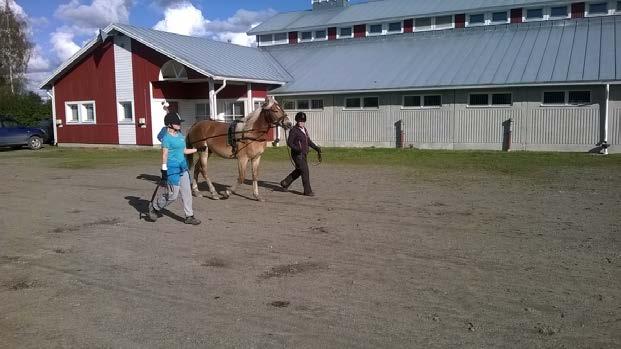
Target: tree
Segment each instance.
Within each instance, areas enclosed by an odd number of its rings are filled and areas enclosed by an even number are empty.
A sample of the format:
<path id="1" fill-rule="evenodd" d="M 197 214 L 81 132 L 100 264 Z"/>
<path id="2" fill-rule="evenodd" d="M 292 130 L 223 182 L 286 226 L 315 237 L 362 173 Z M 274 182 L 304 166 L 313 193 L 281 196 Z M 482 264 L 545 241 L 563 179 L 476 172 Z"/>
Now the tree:
<path id="1" fill-rule="evenodd" d="M 4 6 L 0 6 L 0 89 L 8 89 L 12 95 L 21 92 L 24 86 L 24 75 L 26 71 L 32 48 L 32 44 L 29 40 L 27 34 L 27 24 L 25 20 L 13 12 L 9 5 L 9 0 L 5 0 Z"/>

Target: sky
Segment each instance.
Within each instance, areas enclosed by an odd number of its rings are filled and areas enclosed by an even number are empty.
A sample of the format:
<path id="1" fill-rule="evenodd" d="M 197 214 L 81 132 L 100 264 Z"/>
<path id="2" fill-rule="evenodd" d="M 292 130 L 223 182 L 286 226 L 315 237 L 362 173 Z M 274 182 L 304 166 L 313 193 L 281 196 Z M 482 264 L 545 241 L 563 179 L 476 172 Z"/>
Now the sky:
<path id="1" fill-rule="evenodd" d="M 166 31 L 187 35 L 200 36 L 247 46 L 255 45 L 255 38 L 247 36 L 245 32 L 277 13 L 311 9 L 311 0 L 8 0 L 10 8 L 28 23 L 29 36 L 34 48 L 27 69 L 28 88 L 38 93 L 43 94 L 38 88 L 39 83 L 95 36 L 99 28 L 103 28 L 112 23 L 120 23 Z M 0 0 L 0 8 L 4 8 L 6 0 Z"/>

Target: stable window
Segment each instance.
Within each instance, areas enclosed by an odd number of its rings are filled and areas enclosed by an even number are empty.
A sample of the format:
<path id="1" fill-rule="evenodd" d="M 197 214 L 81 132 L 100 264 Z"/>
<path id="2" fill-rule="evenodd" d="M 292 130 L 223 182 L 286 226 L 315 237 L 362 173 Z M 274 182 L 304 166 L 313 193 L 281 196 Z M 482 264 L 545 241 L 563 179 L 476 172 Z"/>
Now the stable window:
<path id="1" fill-rule="evenodd" d="M 361 108 L 361 99 L 359 98 L 346 98 L 345 101 L 345 108 L 352 109 L 357 109 Z"/>
<path id="2" fill-rule="evenodd" d="M 492 22 L 497 23 L 506 23 L 508 19 L 508 15 L 506 11 L 502 12 L 496 12 L 492 13 Z"/>
<path id="3" fill-rule="evenodd" d="M 305 110 L 310 109 L 310 105 L 308 100 L 297 100 L 297 110 Z"/>
<path id="4" fill-rule="evenodd" d="M 469 99 L 469 105 L 472 106 L 485 106 L 489 105 L 489 95 L 487 94 L 470 94 Z"/>
<path id="5" fill-rule="evenodd" d="M 491 96 L 491 105 L 508 106 L 512 105 L 512 97 L 511 93 L 493 93 Z"/>
<path id="6" fill-rule="evenodd" d="M 273 40 L 273 35 L 271 34 L 267 34 L 263 35 L 259 35 L 259 43 L 264 44 L 271 44 Z"/>
<path id="7" fill-rule="evenodd" d="M 224 101 L 225 107 L 225 119 L 229 121 L 231 120 L 240 119 L 244 117 L 245 115 L 245 111 L 244 104 L 246 104 L 242 101 L 234 102 L 228 101 Z"/>
<path id="8" fill-rule="evenodd" d="M 472 14 L 474 15 L 469 15 L 469 19 L 468 24 L 472 26 L 473 25 L 483 25 L 485 22 L 485 18 L 484 14 Z"/>
<path id="9" fill-rule="evenodd" d="M 405 108 L 421 107 L 421 97 L 419 96 L 404 96 L 402 106 Z"/>
<path id="10" fill-rule="evenodd" d="M 435 29 L 443 29 L 452 28 L 453 26 L 453 18 L 452 14 L 447 16 L 440 16 L 435 18 Z"/>
<path id="11" fill-rule="evenodd" d="M 569 91 L 568 94 L 568 104 L 573 105 L 591 104 L 591 95 L 590 91 Z"/>
<path id="12" fill-rule="evenodd" d="M 79 105 L 77 104 L 70 104 L 67 106 L 68 111 L 67 116 L 68 122 L 79 122 Z"/>
<path id="13" fill-rule="evenodd" d="M 616 10 L 617 11 L 621 11 L 621 1 L 617 1 Z"/>
<path id="14" fill-rule="evenodd" d="M 377 35 L 382 34 L 383 30 L 383 25 L 381 24 L 372 24 L 374 25 L 369 25 L 368 30 L 369 34 L 372 34 Z"/>
<path id="15" fill-rule="evenodd" d="M 542 20 L 543 18 L 543 9 L 539 8 L 537 9 L 527 9 L 526 12 L 526 20 Z"/>
<path id="16" fill-rule="evenodd" d="M 392 32 L 390 33 L 397 32 L 401 32 L 402 30 L 402 22 L 393 22 L 388 24 L 388 32 Z"/>
<path id="17" fill-rule="evenodd" d="M 547 91 L 549 92 L 544 92 L 543 99 L 543 104 L 550 105 L 564 105 L 565 103 L 565 92 L 563 91 Z"/>
<path id="18" fill-rule="evenodd" d="M 94 101 L 82 101 L 80 102 L 67 102 L 65 105 L 65 110 L 68 123 L 85 123 L 90 124 L 95 123 L 96 119 L 96 110 Z"/>
<path id="19" fill-rule="evenodd" d="M 288 34 L 286 33 L 276 33 L 278 34 L 274 34 L 274 43 L 277 44 L 287 43 L 288 41 Z"/>
<path id="20" fill-rule="evenodd" d="M 315 39 L 317 40 L 321 40 L 326 39 L 326 31 L 324 30 L 317 30 L 319 31 L 315 31 Z"/>
<path id="21" fill-rule="evenodd" d="M 608 9 L 607 2 L 601 2 L 599 3 L 590 3 L 589 5 L 588 14 L 591 15 L 603 15 L 608 13 Z"/>
<path id="22" fill-rule="evenodd" d="M 348 38 L 352 37 L 352 32 L 353 34 L 352 27 L 345 27 L 343 28 L 339 28 L 339 38 Z"/>
<path id="23" fill-rule="evenodd" d="M 363 100 L 363 108 L 379 108 L 379 98 L 377 97 L 364 97 Z"/>
<path id="24" fill-rule="evenodd" d="M 209 104 L 207 103 L 197 103 L 195 106 L 195 115 L 197 119 L 200 118 L 207 118 L 209 115 Z"/>
<path id="25" fill-rule="evenodd" d="M 425 95 L 423 99 L 423 107 L 441 107 L 442 105 L 442 100 L 441 95 Z"/>
<path id="26" fill-rule="evenodd" d="M 323 99 L 314 99 L 312 100 L 311 101 L 311 109 L 315 110 L 318 109 L 323 109 Z"/>
<path id="27" fill-rule="evenodd" d="M 428 17 L 429 18 L 416 18 L 415 21 L 415 30 L 428 30 L 432 29 L 432 18 Z"/>
<path id="28" fill-rule="evenodd" d="M 550 12 L 550 17 L 553 18 L 566 18 L 568 15 L 568 10 L 567 6 L 557 6 L 555 7 L 551 7 Z"/>
<path id="29" fill-rule="evenodd" d="M 132 122 L 133 120 L 133 111 L 132 102 L 120 102 L 119 105 L 120 105 L 121 115 L 122 116 L 120 121 L 125 122 Z"/>
<path id="30" fill-rule="evenodd" d="M 294 110 L 295 108 L 295 101 L 293 100 L 285 100 L 283 103 L 283 109 L 290 110 Z"/>
<path id="31" fill-rule="evenodd" d="M 301 40 L 304 41 L 308 41 L 312 40 L 313 36 L 311 31 L 307 31 L 309 32 L 301 32 Z"/>

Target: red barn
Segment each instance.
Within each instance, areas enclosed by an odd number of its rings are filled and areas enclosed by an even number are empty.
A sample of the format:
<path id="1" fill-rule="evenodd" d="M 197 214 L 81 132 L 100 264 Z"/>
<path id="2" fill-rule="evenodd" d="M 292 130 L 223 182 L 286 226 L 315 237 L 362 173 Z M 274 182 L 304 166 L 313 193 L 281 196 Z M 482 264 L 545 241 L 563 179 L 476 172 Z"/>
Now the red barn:
<path id="1" fill-rule="evenodd" d="M 52 90 L 53 100 L 53 111 L 57 133 L 57 139 L 60 144 L 135 145 L 151 146 L 158 143 L 156 135 L 163 126 L 164 111 L 162 105 L 165 100 L 186 120 L 183 126 L 187 130 L 194 122 L 209 118 L 224 121 L 242 117 L 263 102 L 269 89 L 279 86 L 290 80 L 290 76 L 269 55 L 255 49 L 201 38 L 185 36 L 124 25 L 113 24 L 101 31 L 99 36 L 90 42 L 60 67 L 42 84 L 43 88 Z"/>

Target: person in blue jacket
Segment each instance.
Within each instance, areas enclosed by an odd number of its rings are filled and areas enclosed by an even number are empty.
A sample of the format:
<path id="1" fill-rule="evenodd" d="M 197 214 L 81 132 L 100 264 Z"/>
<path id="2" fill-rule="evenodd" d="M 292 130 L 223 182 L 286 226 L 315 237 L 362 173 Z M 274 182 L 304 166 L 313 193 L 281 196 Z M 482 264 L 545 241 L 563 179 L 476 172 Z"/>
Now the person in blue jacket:
<path id="1" fill-rule="evenodd" d="M 168 131 L 163 136 L 161 141 L 162 153 L 162 166 L 161 168 L 162 180 L 167 182 L 167 192 L 154 199 L 149 205 L 148 217 L 152 221 L 156 221 L 160 215 L 160 211 L 175 201 L 180 195 L 183 206 L 185 215 L 184 223 L 188 224 L 197 225 L 201 223 L 194 215 L 192 205 L 191 185 L 188 165 L 185 156 L 186 155 L 195 153 L 197 149 L 190 149 L 186 148 L 185 138 L 180 131 L 182 121 L 177 113 L 168 113 L 165 117 L 164 122 Z"/>

